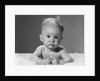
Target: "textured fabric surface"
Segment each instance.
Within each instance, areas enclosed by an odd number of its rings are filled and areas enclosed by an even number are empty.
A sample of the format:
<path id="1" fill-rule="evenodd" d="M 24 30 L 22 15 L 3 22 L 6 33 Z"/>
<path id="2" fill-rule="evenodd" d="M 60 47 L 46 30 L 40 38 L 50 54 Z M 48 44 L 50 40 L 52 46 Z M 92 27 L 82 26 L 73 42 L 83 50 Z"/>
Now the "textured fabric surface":
<path id="1" fill-rule="evenodd" d="M 14 64 L 17 65 L 35 65 L 35 63 L 34 62 L 30 60 L 30 56 L 33 54 L 27 53 L 15 53 L 14 60 Z M 69 53 L 73 59 L 74 61 L 71 63 L 67 63 L 64 65 L 84 65 L 85 64 L 85 60 L 84 55 L 83 53 Z"/>

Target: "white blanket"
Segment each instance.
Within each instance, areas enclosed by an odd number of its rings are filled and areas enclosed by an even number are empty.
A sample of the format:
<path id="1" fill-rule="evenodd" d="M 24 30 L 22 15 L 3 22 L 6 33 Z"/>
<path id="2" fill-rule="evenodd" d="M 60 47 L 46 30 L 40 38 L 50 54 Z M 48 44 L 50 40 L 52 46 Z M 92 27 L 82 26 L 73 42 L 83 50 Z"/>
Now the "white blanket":
<path id="1" fill-rule="evenodd" d="M 34 62 L 30 60 L 30 56 L 33 54 L 27 53 L 15 53 L 14 60 L 15 63 L 13 64 L 18 65 L 35 65 L 35 63 Z M 73 59 L 74 61 L 71 63 L 67 63 L 64 65 L 84 65 L 85 64 L 84 55 L 83 53 L 69 53 Z"/>

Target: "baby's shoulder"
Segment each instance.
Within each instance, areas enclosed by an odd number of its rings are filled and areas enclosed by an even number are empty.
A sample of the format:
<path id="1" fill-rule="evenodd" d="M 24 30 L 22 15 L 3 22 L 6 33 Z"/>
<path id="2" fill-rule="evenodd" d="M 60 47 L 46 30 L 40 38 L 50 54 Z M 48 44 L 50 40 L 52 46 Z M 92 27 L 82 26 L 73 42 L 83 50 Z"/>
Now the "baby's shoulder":
<path id="1" fill-rule="evenodd" d="M 40 50 L 44 49 L 44 45 L 41 45 L 37 47 L 36 50 Z"/>
<path id="2" fill-rule="evenodd" d="M 59 48 L 65 48 L 61 45 L 59 45 Z"/>
<path id="3" fill-rule="evenodd" d="M 67 53 L 67 49 L 61 45 L 59 47 L 60 52 L 66 51 Z"/>
<path id="4" fill-rule="evenodd" d="M 65 49 L 62 45 L 61 46 L 60 44 L 58 48 L 62 50 Z"/>

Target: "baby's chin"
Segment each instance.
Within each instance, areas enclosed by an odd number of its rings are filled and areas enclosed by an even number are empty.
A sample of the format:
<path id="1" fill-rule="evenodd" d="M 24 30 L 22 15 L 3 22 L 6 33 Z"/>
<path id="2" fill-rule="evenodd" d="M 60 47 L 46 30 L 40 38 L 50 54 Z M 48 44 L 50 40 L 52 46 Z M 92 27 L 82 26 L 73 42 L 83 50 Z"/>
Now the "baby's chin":
<path id="1" fill-rule="evenodd" d="M 58 46 L 48 45 L 47 48 L 51 50 L 55 50 L 57 47 Z"/>

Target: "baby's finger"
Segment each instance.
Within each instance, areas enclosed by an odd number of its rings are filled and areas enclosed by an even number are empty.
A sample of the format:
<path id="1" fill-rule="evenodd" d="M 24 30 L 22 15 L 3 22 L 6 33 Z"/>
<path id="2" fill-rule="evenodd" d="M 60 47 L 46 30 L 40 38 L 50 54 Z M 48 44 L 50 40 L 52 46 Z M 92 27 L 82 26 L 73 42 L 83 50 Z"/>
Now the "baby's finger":
<path id="1" fill-rule="evenodd" d="M 52 64 L 57 64 L 57 60 L 55 58 L 53 61 L 52 59 Z"/>
<path id="2" fill-rule="evenodd" d="M 55 60 L 55 58 L 51 56 L 49 56 L 53 59 L 51 60 Z"/>

